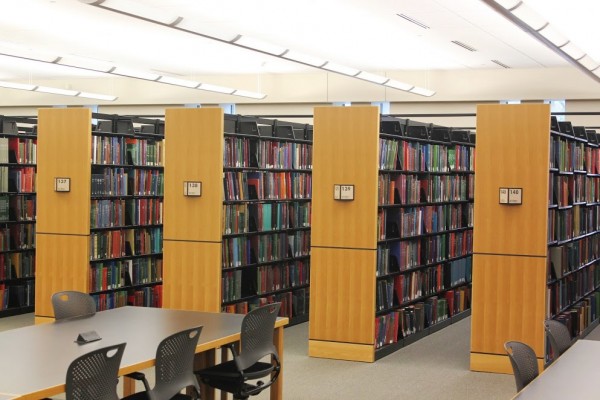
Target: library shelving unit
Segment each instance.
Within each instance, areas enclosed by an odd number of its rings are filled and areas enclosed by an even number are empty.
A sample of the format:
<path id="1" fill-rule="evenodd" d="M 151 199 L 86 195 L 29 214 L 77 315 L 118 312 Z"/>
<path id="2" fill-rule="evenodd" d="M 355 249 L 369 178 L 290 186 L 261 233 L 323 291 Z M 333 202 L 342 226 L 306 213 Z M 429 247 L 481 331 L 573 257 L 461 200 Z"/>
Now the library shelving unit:
<path id="1" fill-rule="evenodd" d="M 162 121 L 91 113 L 89 109 L 68 108 L 64 109 L 40 109 L 38 115 L 39 127 L 38 132 L 39 150 L 37 241 L 36 261 L 37 271 L 35 314 L 39 320 L 54 317 L 50 299 L 53 293 L 64 290 L 74 290 L 90 293 L 95 300 L 98 311 L 130 304 L 135 305 L 160 307 L 162 298 L 162 247 L 163 147 L 164 127 Z M 134 123 L 142 125 L 134 129 Z"/>
<path id="2" fill-rule="evenodd" d="M 534 349 L 541 368 L 548 360 L 550 354 L 542 323 L 547 319 L 557 319 L 568 326 L 572 336 L 586 335 L 597 323 L 600 295 L 597 291 L 600 284 L 599 221 L 599 151 L 596 133 L 551 118 L 549 104 L 529 104 L 525 105 L 479 105 L 477 111 L 477 151 L 474 252 L 472 333 L 471 338 L 471 370 L 512 373 L 512 369 L 503 347 L 504 342 L 511 340 L 525 342 Z"/>
<path id="3" fill-rule="evenodd" d="M 401 119 L 381 118 L 377 107 L 320 107 L 315 109 L 313 220 L 311 250 L 311 297 L 309 339 L 309 356 L 371 362 L 469 315 L 472 227 L 474 147 L 469 143 L 469 133 Z"/>
<path id="4" fill-rule="evenodd" d="M 256 305 L 276 301 L 282 301 L 281 315 L 289 317 L 291 324 L 306 321 L 308 316 L 311 191 L 311 141 L 304 138 L 312 132 L 307 125 L 258 118 L 224 115 L 220 108 L 183 109 L 166 109 L 166 128 L 165 213 L 164 264 L 164 307 L 244 313 Z"/>
<path id="5" fill-rule="evenodd" d="M 0 309 L 0 317 L 32 312 L 34 307 L 35 263 L 35 251 L 36 157 L 37 138 L 35 133 L 36 119 L 7 117 L 0 116 Z"/>

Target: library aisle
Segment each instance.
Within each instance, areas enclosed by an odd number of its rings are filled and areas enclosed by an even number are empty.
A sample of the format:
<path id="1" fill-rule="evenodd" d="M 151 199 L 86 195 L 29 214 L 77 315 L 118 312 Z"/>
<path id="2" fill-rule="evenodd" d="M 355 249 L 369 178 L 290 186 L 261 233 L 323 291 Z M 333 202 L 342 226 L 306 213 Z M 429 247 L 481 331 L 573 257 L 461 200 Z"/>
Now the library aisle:
<path id="1" fill-rule="evenodd" d="M 470 316 L 469 317 L 373 363 L 352 362 L 308 357 L 308 324 L 304 323 L 285 329 L 284 346 L 284 400 L 329 400 L 338 399 L 361 400 L 389 400 L 393 399 L 412 400 L 507 400 L 512 398 L 516 392 L 513 375 L 482 373 L 469 371 Z M 33 313 L 0 319 L 0 331 L 33 324 Z M 269 399 L 268 393 L 264 393 L 254 398 L 261 400 Z M 590 336 L 600 336 L 600 330 L 596 329 Z"/>

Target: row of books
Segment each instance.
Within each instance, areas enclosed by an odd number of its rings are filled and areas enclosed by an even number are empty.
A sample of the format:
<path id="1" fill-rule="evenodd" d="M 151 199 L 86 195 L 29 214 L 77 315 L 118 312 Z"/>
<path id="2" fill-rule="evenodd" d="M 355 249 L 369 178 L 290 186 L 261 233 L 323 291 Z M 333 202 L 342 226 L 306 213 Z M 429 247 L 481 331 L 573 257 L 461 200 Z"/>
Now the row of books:
<path id="1" fill-rule="evenodd" d="M 149 139 L 132 138 L 128 138 L 116 136 L 104 136 L 92 135 L 91 164 L 118 165 L 155 166 L 162 166 L 164 146 L 162 141 L 157 141 Z"/>
<path id="2" fill-rule="evenodd" d="M 22 250 L 26 250 L 35 248 L 35 224 L 15 224 L 8 226 L 0 227 L 0 251 Z"/>
<path id="3" fill-rule="evenodd" d="M 264 232 L 272 230 L 280 230 L 284 229 L 310 227 L 311 209 L 311 202 L 304 202 L 275 202 L 271 203 L 261 202 L 254 203 L 228 204 L 223 204 L 223 219 L 222 232 L 225 234 L 236 234 L 252 232 Z"/>
<path id="4" fill-rule="evenodd" d="M 310 252 L 310 231 L 298 231 L 291 233 L 283 233 L 233 237 L 224 239 L 222 249 L 222 264 L 223 268 L 232 268 L 259 263 L 274 262 L 289 258 L 307 256 Z"/>
<path id="5" fill-rule="evenodd" d="M 309 199 L 312 192 L 312 177 L 310 173 L 287 172 L 236 172 L 230 171 L 224 173 L 224 197 L 226 201 L 245 200 L 266 200 L 289 199 Z"/>
<path id="6" fill-rule="evenodd" d="M 416 333 L 433 326 L 460 312 L 467 310 L 470 306 L 470 288 L 466 287 L 462 287 L 457 289 L 445 292 L 443 296 L 429 298 L 425 301 L 384 314 L 375 318 L 375 348 L 380 348 L 395 343 Z"/>
<path id="7" fill-rule="evenodd" d="M 36 195 L 22 195 L 18 196 L 0 195 L 0 221 L 35 221 L 36 199 Z"/>
<path id="8" fill-rule="evenodd" d="M 445 204 L 439 205 L 403 208 L 380 209 L 378 213 L 378 224 L 379 240 L 393 239 L 395 238 L 416 236 L 453 230 L 472 227 L 473 225 L 473 208 L 471 204 Z"/>
<path id="9" fill-rule="evenodd" d="M 91 200 L 91 228 L 99 228 L 120 227 L 128 225 L 159 225 L 163 223 L 163 202 L 162 198 L 137 198 L 135 199 L 115 199 Z"/>
<path id="10" fill-rule="evenodd" d="M 272 141 L 260 141 L 257 139 L 251 138 L 226 136 L 225 140 L 224 149 L 224 166 L 227 168 L 250 168 L 273 169 L 292 169 L 303 170 L 312 168 L 312 145 L 307 143 L 303 143 Z"/>
<path id="11" fill-rule="evenodd" d="M 435 172 L 466 171 L 474 171 L 474 147 L 452 144 L 447 145 L 380 138 L 379 167 L 380 170 L 393 170 Z"/>
<path id="12" fill-rule="evenodd" d="M 585 158 L 585 144 L 582 142 L 570 140 L 560 137 L 554 137 L 550 142 L 550 168 L 555 168 L 562 172 L 586 171 Z"/>
<path id="13" fill-rule="evenodd" d="M 128 256 L 135 256 L 160 253 L 162 252 L 162 228 L 138 228 L 136 229 L 125 229 L 97 232 L 90 233 L 90 259 L 94 260 L 110 258 L 116 258 Z"/>
<path id="14" fill-rule="evenodd" d="M 162 285 L 159 284 L 134 290 L 130 289 L 98 294 L 91 294 L 91 295 L 95 302 L 97 311 L 102 311 L 112 309 L 129 305 L 134 306 L 154 307 L 158 308 L 162 308 Z"/>
<path id="15" fill-rule="evenodd" d="M 118 260 L 96 263 L 92 264 L 90 270 L 90 286 L 89 291 L 94 292 L 110 290 L 131 286 L 158 282 L 162 281 L 163 266 L 161 258 L 148 257 L 129 260 Z"/>
<path id="16" fill-rule="evenodd" d="M 589 233 L 594 232 L 600 229 L 600 206 L 596 205 L 590 206 L 575 205 L 570 208 L 564 209 L 548 209 L 549 216 L 548 223 L 548 239 L 549 243 L 557 241 L 563 241 L 570 240 Z"/>
<path id="17" fill-rule="evenodd" d="M 32 306 L 35 304 L 35 296 L 34 281 L 28 281 L 22 284 L 12 285 L 0 284 L 0 310 L 5 310 L 11 308 L 18 308 Z"/>
<path id="18" fill-rule="evenodd" d="M 589 146 L 585 146 L 585 158 L 584 162 L 585 162 L 586 171 L 590 174 L 600 174 L 600 148 Z"/>
<path id="19" fill-rule="evenodd" d="M 35 254 L 32 252 L 16 252 L 14 253 L 0 253 L 0 281 L 23 278 L 35 277 Z"/>
<path id="20" fill-rule="evenodd" d="M 463 259 L 426 268 L 417 270 L 403 274 L 377 280 L 377 288 L 376 307 L 377 311 L 399 306 L 405 303 L 436 294 L 452 287 L 471 282 L 472 269 L 470 260 L 468 263 Z"/>
<path id="21" fill-rule="evenodd" d="M 459 201 L 464 201 L 472 199 L 474 194 L 472 187 L 474 182 L 472 174 L 468 176 L 462 175 L 417 175 L 401 174 L 397 175 L 387 174 L 380 174 L 378 178 L 378 197 L 379 205 L 406 204 Z"/>
<path id="22" fill-rule="evenodd" d="M 548 249 L 548 275 L 552 280 L 561 278 L 565 275 L 580 268 L 593 261 L 600 258 L 600 235 L 589 236 L 558 246 L 550 246 Z"/>
<path id="23" fill-rule="evenodd" d="M 30 138 L 8 137 L 2 137 L 0 140 L 0 163 L 37 164 L 37 139 Z"/>
<path id="24" fill-rule="evenodd" d="M 580 174 L 568 175 L 550 174 L 549 189 L 549 204 L 564 207 L 579 203 L 595 203 L 600 202 L 600 176 L 589 176 Z"/>
<path id="25" fill-rule="evenodd" d="M 124 168 L 103 168 L 96 170 L 91 174 L 91 196 L 125 196 L 129 195 L 140 196 L 163 196 L 164 192 L 164 175 L 162 170 L 135 169 L 126 171 Z"/>
<path id="26" fill-rule="evenodd" d="M 8 173 L 8 192 L 28 193 L 32 193 L 36 191 L 36 171 L 34 167 L 24 167 L 22 168 L 14 169 L 10 169 Z"/>
<path id="27" fill-rule="evenodd" d="M 549 318 L 552 318 L 568 307 L 577 302 L 588 293 L 597 289 L 600 284 L 600 263 L 594 263 L 594 264 L 570 274 L 548 286 L 548 307 L 547 314 Z"/>
<path id="28" fill-rule="evenodd" d="M 554 318 L 566 325 L 572 337 L 578 337 L 589 325 L 600 317 L 600 292 L 595 291 L 577 303 L 573 305 L 573 307 L 561 313 Z"/>
<path id="29" fill-rule="evenodd" d="M 471 237 L 466 237 L 471 231 L 467 231 L 419 238 L 410 240 L 379 244 L 377 251 L 377 268 L 376 272 L 377 276 L 384 276 L 389 274 L 407 270 L 424 265 L 442 262 L 455 257 L 461 257 L 472 252 L 471 244 L 473 243 Z"/>
<path id="30" fill-rule="evenodd" d="M 257 294 L 260 295 L 272 292 L 309 284 L 310 265 L 308 260 L 304 261 L 299 260 L 294 262 L 275 265 L 261 266 L 256 269 Z"/>
<path id="31" fill-rule="evenodd" d="M 222 311 L 229 313 L 246 314 L 250 311 L 258 307 L 276 302 L 282 302 L 278 316 L 283 317 L 294 318 L 303 316 L 307 314 L 309 310 L 309 288 L 301 288 L 292 291 L 259 297 L 249 300 L 226 305 L 222 307 Z"/>

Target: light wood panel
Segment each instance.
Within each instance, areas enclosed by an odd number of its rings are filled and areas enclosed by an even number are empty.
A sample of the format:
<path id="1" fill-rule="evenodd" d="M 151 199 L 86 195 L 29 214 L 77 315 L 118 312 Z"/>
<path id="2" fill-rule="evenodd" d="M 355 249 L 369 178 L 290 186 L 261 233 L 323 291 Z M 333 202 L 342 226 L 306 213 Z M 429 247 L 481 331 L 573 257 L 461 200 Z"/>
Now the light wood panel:
<path id="1" fill-rule="evenodd" d="M 374 345 L 375 296 L 375 276 L 376 250 L 359 250 L 328 248 L 313 248 L 311 250 L 311 270 L 310 275 L 311 289 L 309 339 L 314 340 L 321 340 Z"/>
<path id="2" fill-rule="evenodd" d="M 163 262 L 164 266 L 163 277 L 163 308 L 179 309 L 212 312 L 219 312 L 221 301 L 221 270 L 219 262 L 221 255 L 221 243 L 215 243 L 163 240 Z"/>
<path id="3" fill-rule="evenodd" d="M 519 105 L 479 105 L 477 109 L 477 154 L 475 174 L 474 245 L 474 253 L 485 253 L 545 256 L 547 251 L 547 222 L 549 150 L 550 134 L 550 106 L 546 104 L 521 104 Z M 499 205 L 499 187 L 514 187 L 523 189 L 522 205 Z"/>
<path id="4" fill-rule="evenodd" d="M 314 112 L 313 183 L 311 246 L 362 248 L 376 249 L 377 229 L 377 199 L 379 143 L 379 107 L 364 106 L 366 107 L 316 107 Z M 355 184 L 355 201 L 333 200 L 334 184 Z"/>
<path id="5" fill-rule="evenodd" d="M 470 368 L 472 371 L 491 372 L 496 373 L 513 374 L 513 370 L 508 355 L 500 355 L 484 354 L 472 353 L 470 359 Z M 537 358 L 539 371 L 543 371 L 544 367 L 544 358 Z"/>
<path id="6" fill-rule="evenodd" d="M 223 189 L 223 147 L 224 117 L 222 108 L 196 108 L 166 109 L 165 161 L 164 232 L 165 239 L 221 242 L 221 232 Z M 183 181 L 202 181 L 202 197 L 187 197 L 183 195 Z"/>
<path id="7" fill-rule="evenodd" d="M 510 340 L 516 340 L 527 343 L 534 349 L 538 357 L 543 358 L 545 353 L 543 322 L 545 318 L 546 306 L 546 258 L 481 255 L 475 253 L 473 263 L 473 296 L 471 330 L 471 351 L 476 353 L 505 354 L 504 343 Z"/>
<path id="8" fill-rule="evenodd" d="M 40 109 L 38 114 L 37 187 L 37 222 L 36 231 L 47 233 L 89 234 L 90 219 L 91 163 L 90 159 L 91 145 L 91 110 L 86 108 L 69 109 Z M 66 193 L 54 192 L 54 181 L 56 177 L 71 177 L 71 191 Z"/>
<path id="9" fill-rule="evenodd" d="M 85 292 L 89 292 L 89 237 L 72 235 L 36 234 L 36 274 L 35 297 L 35 317 L 53 317 L 54 315 L 51 303 L 51 296 L 56 292 L 66 290 L 73 290 Z"/>
<path id="10" fill-rule="evenodd" d="M 336 342 L 331 342 L 315 340 L 309 340 L 309 345 L 308 350 L 309 356 L 315 357 L 354 361 L 374 362 L 374 352 L 373 345 L 355 344 Z"/>

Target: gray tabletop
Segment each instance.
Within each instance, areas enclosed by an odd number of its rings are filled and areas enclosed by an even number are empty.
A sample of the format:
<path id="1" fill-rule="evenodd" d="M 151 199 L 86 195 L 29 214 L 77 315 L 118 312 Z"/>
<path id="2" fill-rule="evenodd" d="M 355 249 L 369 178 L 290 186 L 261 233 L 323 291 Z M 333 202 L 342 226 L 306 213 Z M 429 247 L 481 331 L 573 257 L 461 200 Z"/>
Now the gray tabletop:
<path id="1" fill-rule="evenodd" d="M 16 394 L 41 393 L 45 396 L 51 395 L 46 388 L 51 392 L 60 393 L 65 381 L 66 371 L 72 360 L 92 350 L 123 342 L 127 343 L 121 365 L 121 370 L 154 361 L 156 348 L 161 340 L 173 333 L 189 328 L 202 325 L 203 329 L 199 341 L 198 350 L 218 347 L 220 344 L 237 340 L 239 336 L 243 315 L 210 313 L 138 307 L 124 307 L 97 313 L 90 317 L 70 319 L 0 332 L 0 393 Z M 97 332 L 101 340 L 82 345 L 74 343 L 79 333 L 93 330 Z"/>
<path id="2" fill-rule="evenodd" d="M 600 388 L 597 380 L 600 375 L 600 342 L 588 340 L 579 340 L 544 371 L 533 381 L 513 398 L 522 400 L 531 399 L 555 399 L 559 400 L 572 399 L 583 400 L 600 398 Z"/>

